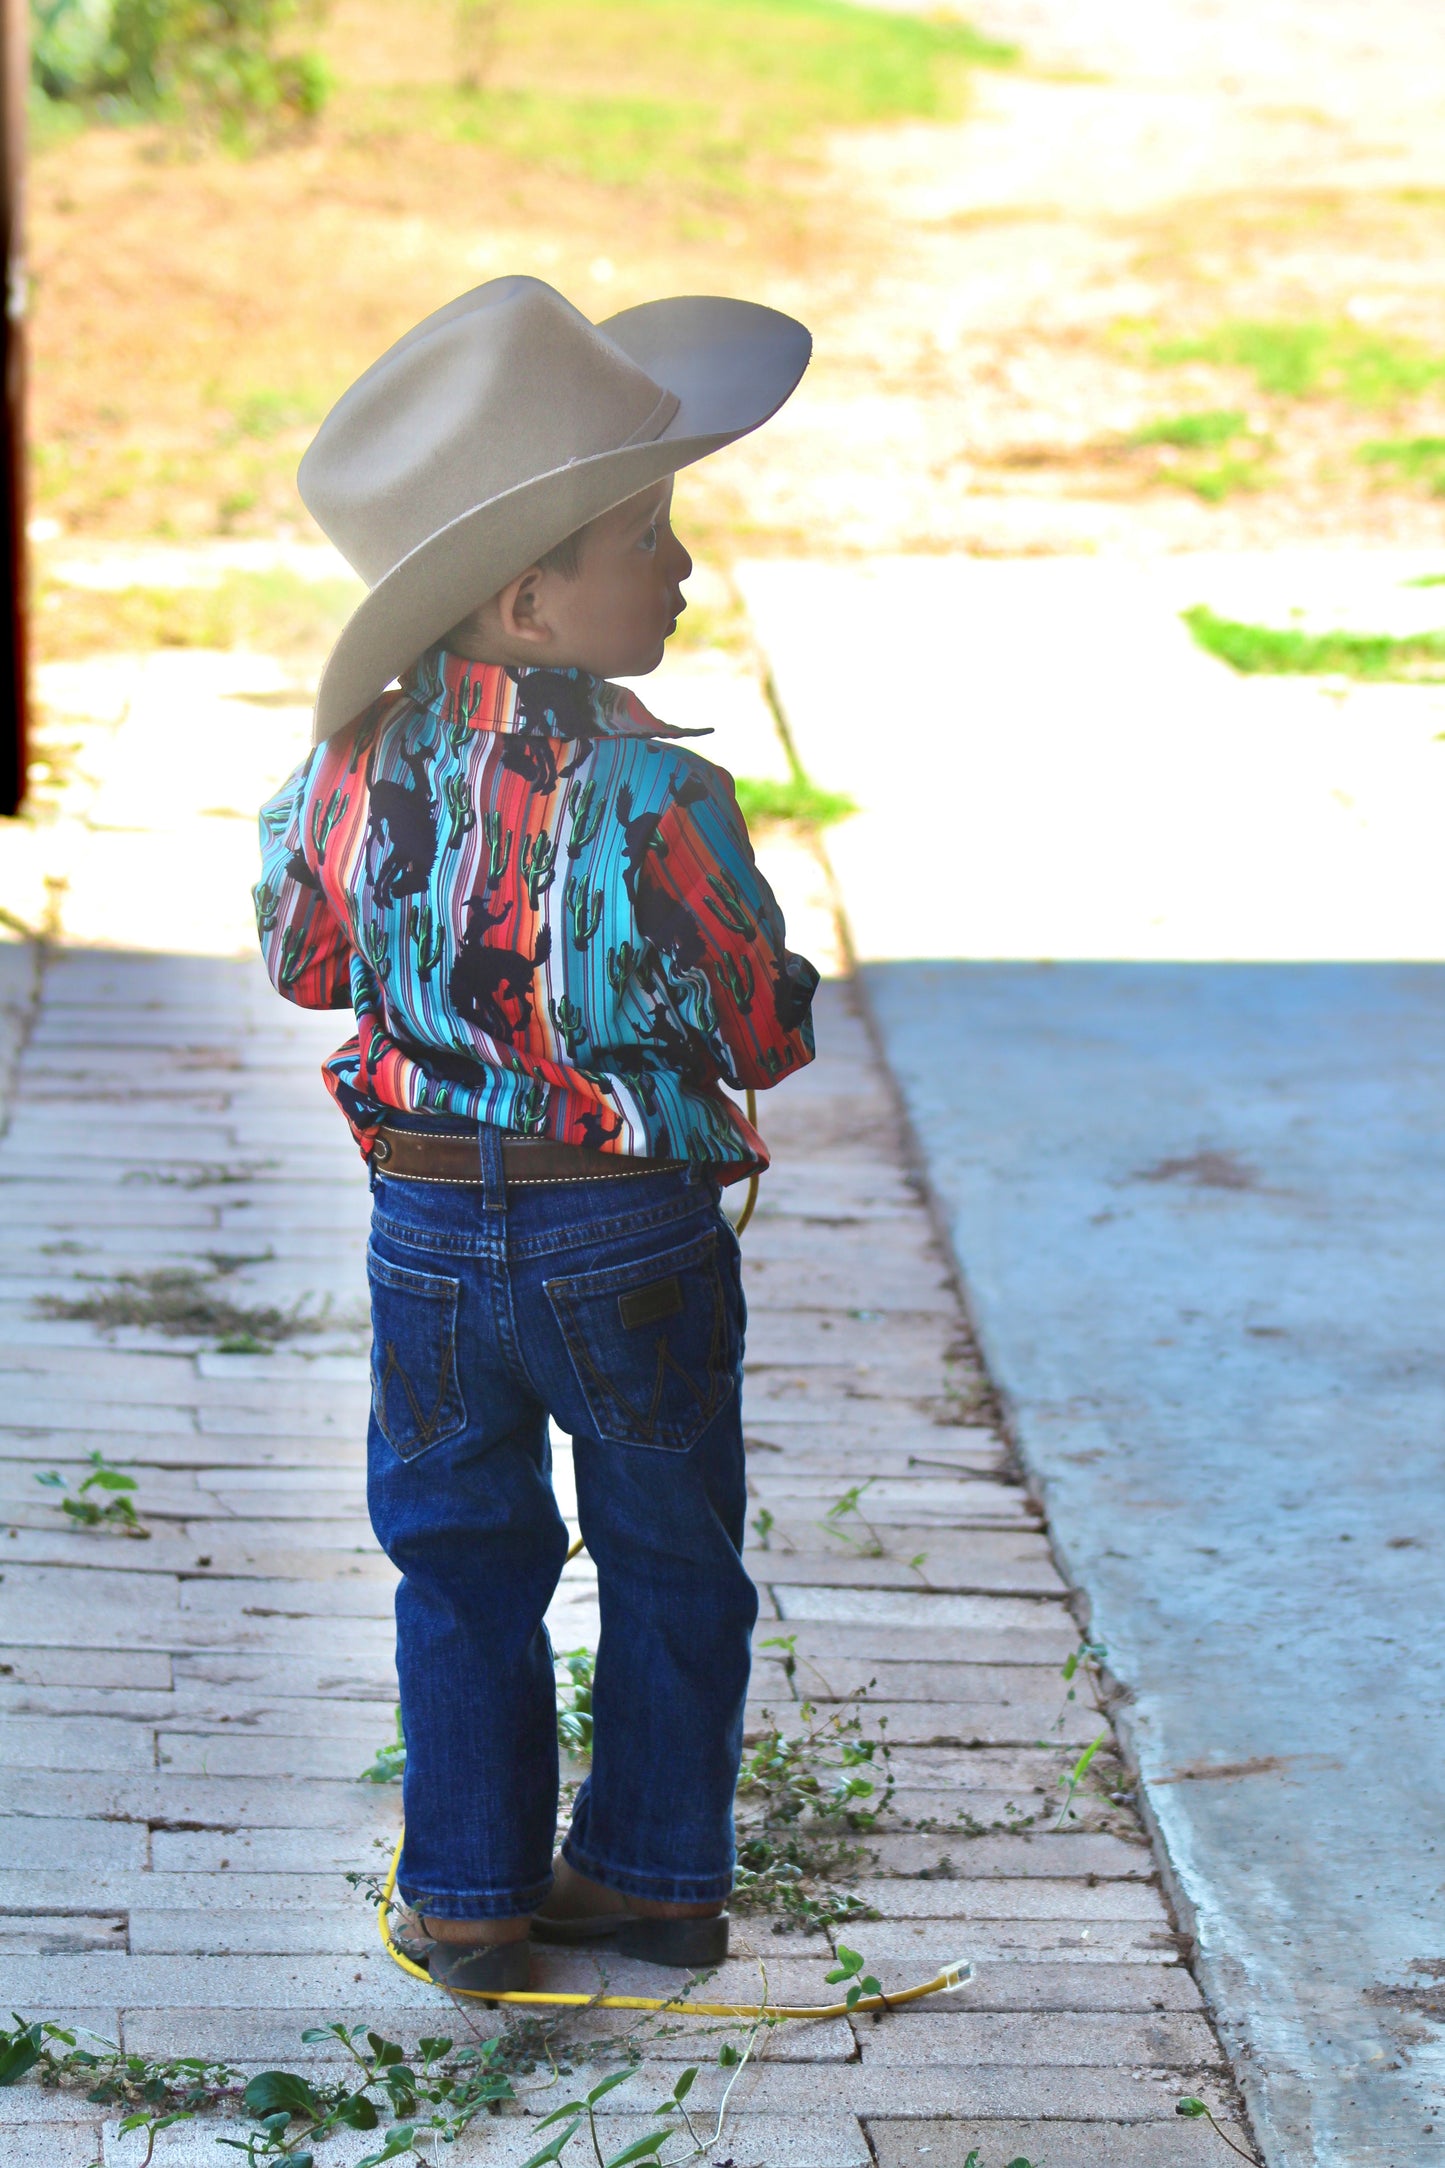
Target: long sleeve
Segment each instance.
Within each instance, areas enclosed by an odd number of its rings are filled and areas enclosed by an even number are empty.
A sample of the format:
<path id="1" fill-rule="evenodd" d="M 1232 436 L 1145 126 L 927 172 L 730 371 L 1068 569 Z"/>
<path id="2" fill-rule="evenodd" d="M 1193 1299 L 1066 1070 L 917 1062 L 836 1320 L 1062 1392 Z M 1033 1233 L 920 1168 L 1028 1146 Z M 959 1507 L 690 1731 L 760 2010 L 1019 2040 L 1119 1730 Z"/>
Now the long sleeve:
<path id="1" fill-rule="evenodd" d="M 787 949 L 782 912 L 758 866 L 729 774 L 697 759 L 689 764 L 693 771 L 661 825 L 666 850 L 652 874 L 689 913 L 701 936 L 701 964 L 716 1012 L 714 1042 L 725 1056 L 726 1080 L 736 1087 L 768 1088 L 815 1058 L 810 1008 L 820 975 L 807 959 Z"/>
<path id="2" fill-rule="evenodd" d="M 306 811 L 318 768 L 328 748 L 323 746 L 310 756 L 260 812 L 262 875 L 253 892 L 262 955 L 273 984 L 283 997 L 307 1009 L 343 1009 L 351 1007 L 350 973 L 352 954 L 350 943 L 324 892 Z"/>

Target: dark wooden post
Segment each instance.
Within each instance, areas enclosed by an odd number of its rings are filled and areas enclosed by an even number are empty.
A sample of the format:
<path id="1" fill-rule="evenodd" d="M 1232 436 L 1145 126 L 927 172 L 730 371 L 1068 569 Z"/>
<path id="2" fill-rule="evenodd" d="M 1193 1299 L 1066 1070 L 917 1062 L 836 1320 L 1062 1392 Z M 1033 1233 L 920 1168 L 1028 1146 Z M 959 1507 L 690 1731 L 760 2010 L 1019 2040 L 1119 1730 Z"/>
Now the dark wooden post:
<path id="1" fill-rule="evenodd" d="M 0 427 L 0 815 L 14 814 L 24 794 L 27 770 L 24 350 L 25 279 L 23 245 L 24 137 L 28 71 L 27 0 L 0 0 L 0 281 L 0 370 L 3 374 L 3 423 Z"/>

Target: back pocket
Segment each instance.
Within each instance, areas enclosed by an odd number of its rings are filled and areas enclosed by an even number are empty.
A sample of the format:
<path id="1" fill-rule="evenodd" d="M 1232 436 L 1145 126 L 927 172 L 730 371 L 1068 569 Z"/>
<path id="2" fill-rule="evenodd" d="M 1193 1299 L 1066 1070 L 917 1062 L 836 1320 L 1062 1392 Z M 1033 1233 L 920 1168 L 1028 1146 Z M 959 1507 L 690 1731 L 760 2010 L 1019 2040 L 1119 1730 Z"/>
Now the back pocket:
<path id="1" fill-rule="evenodd" d="M 371 1247 L 368 1252 L 373 1334 L 371 1373 L 373 1410 L 380 1429 L 398 1455 L 409 1460 L 458 1433 L 465 1425 L 466 1415 L 457 1374 L 456 1343 L 460 1280 L 396 1266 Z"/>
<path id="2" fill-rule="evenodd" d="M 598 1438 L 631 1445 L 684 1451 L 696 1442 L 735 1388 L 736 1354 L 725 1291 L 718 1265 L 716 1232 L 711 1230 L 687 1245 L 634 1263 L 543 1283 Z"/>

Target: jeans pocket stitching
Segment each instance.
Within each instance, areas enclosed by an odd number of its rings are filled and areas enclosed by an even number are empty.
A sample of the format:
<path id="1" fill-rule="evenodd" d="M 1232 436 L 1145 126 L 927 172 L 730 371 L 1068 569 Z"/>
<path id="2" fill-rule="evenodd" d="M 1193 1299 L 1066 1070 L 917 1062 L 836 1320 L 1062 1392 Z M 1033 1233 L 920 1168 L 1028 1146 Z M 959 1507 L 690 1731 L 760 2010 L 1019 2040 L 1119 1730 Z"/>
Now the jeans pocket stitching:
<path id="1" fill-rule="evenodd" d="M 711 1389 L 705 1394 L 698 1389 L 694 1373 L 671 1355 L 666 1334 L 660 1338 L 649 1408 L 641 1412 L 622 1389 L 616 1377 L 603 1370 L 591 1352 L 574 1297 L 580 1288 L 593 1297 L 616 1293 L 639 1275 L 654 1274 L 665 1260 L 641 1260 L 634 1266 L 615 1268 L 563 1282 L 544 1282 L 544 1289 L 553 1308 L 590 1414 L 603 1437 L 616 1436 L 616 1442 L 657 1450 L 686 1451 L 714 1419 L 733 1389 L 733 1380 L 722 1369 L 726 1337 L 726 1305 L 714 1242 L 712 1264 L 706 1278 L 713 1299 L 706 1367 Z M 663 1389 L 669 1368 L 686 1384 L 698 1411 L 686 1443 L 662 1443 L 657 1438 Z M 630 1434 L 619 1437 L 597 1413 L 610 1405 L 626 1417 Z M 701 1242 L 690 1247 L 707 1249 Z"/>
<path id="2" fill-rule="evenodd" d="M 398 1354 L 397 1343 L 378 1332 L 376 1310 L 373 1306 L 373 1351 L 370 1367 L 372 1407 L 377 1426 L 394 1452 L 403 1460 L 412 1460 L 465 1428 L 467 1419 L 457 1366 L 458 1320 L 461 1280 L 449 1276 L 424 1273 L 394 1263 L 369 1245 L 368 1264 L 374 1306 L 377 1288 L 443 1309 L 444 1315 L 436 1320 L 441 1340 L 430 1340 L 436 1351 L 437 1390 L 434 1404 L 427 1413 L 412 1376 Z M 395 1423 L 387 1419 L 387 1392 L 393 1381 L 401 1388 L 411 1420 L 411 1433 L 404 1438 L 394 1435 Z M 378 1368 L 378 1350 L 384 1350 L 384 1363 Z"/>
<path id="3" fill-rule="evenodd" d="M 441 1437 L 453 1434 L 441 1428 L 447 1397 L 455 1372 L 456 1336 L 454 1323 L 442 1352 L 436 1401 L 429 1416 L 423 1414 L 421 1402 L 407 1372 L 397 1357 L 394 1341 L 385 1342 L 386 1363 L 380 1379 L 373 1382 L 373 1397 L 379 1423 L 396 1451 L 402 1451 L 387 1431 L 383 1413 L 387 1387 L 393 1377 L 400 1383 L 410 1411 L 417 1441 L 407 1458 L 426 1449 Z M 459 1421 L 452 1426 L 453 1431 L 466 1421 L 458 1390 Z"/>

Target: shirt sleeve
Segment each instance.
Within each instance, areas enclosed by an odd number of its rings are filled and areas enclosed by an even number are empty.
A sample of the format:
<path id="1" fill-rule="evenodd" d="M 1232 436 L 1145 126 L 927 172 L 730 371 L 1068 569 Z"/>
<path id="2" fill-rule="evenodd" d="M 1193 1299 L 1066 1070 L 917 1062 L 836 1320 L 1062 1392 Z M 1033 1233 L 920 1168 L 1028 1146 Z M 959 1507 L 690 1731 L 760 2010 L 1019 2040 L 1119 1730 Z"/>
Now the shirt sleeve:
<path id="1" fill-rule="evenodd" d="M 722 1058 L 725 1081 L 738 1088 L 767 1089 L 815 1058 L 811 1005 L 820 976 L 809 960 L 787 949 L 783 916 L 771 889 L 758 867 L 730 775 L 698 758 L 662 826 L 668 849 L 659 871 L 702 935 L 702 964 L 717 1017 L 713 1042 Z"/>
<path id="2" fill-rule="evenodd" d="M 315 751 L 260 811 L 262 874 L 253 892 L 260 947 L 270 979 L 281 996 L 307 1009 L 343 1009 L 352 1007 L 350 975 L 352 952 L 346 930 L 338 920 L 323 890 L 307 812 L 318 767 L 327 747 Z"/>

